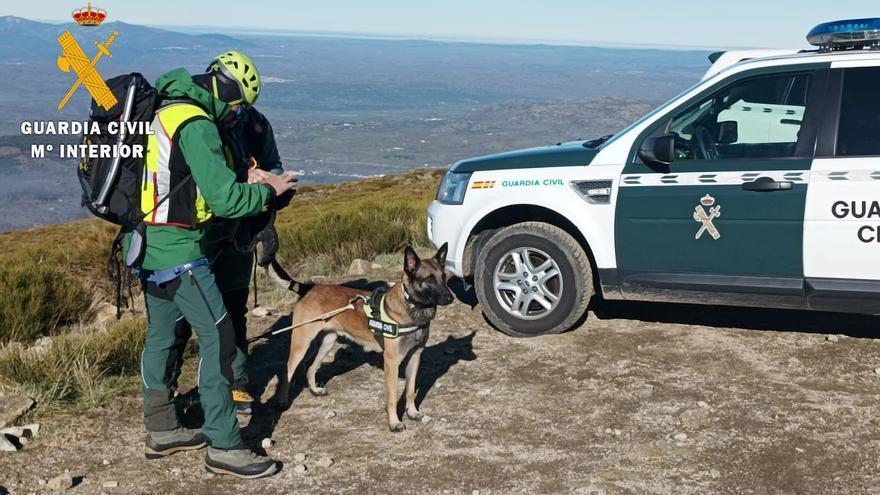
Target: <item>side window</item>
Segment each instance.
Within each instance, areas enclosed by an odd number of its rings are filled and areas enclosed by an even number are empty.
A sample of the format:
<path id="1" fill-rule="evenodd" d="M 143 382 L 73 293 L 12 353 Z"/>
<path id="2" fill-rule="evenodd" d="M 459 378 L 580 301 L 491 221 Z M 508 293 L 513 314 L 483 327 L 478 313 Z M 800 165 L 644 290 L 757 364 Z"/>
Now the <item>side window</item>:
<path id="1" fill-rule="evenodd" d="M 844 78 L 836 153 L 837 156 L 853 156 L 880 155 L 880 67 L 847 69 Z"/>
<path id="2" fill-rule="evenodd" d="M 808 73 L 801 73 L 751 78 L 732 84 L 679 114 L 671 122 L 668 132 L 675 135 L 676 160 L 699 160 L 781 158 L 794 156 L 807 102 L 812 76 Z"/>

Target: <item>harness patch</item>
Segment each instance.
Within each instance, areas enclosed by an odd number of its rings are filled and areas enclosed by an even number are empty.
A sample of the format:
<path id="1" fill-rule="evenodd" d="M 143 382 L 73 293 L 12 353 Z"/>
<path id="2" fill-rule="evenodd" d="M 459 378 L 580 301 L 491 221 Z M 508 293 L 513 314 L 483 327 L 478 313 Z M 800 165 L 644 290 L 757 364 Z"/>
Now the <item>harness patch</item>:
<path id="1" fill-rule="evenodd" d="M 374 333 L 379 334 L 381 333 L 384 337 L 393 339 L 398 337 L 402 334 L 408 333 L 416 330 L 420 327 L 413 325 L 408 326 L 404 325 L 401 329 L 401 324 L 390 317 L 387 313 L 385 308 L 384 299 L 386 294 L 387 288 L 381 287 L 376 289 L 362 307 L 368 320 L 368 326 Z"/>

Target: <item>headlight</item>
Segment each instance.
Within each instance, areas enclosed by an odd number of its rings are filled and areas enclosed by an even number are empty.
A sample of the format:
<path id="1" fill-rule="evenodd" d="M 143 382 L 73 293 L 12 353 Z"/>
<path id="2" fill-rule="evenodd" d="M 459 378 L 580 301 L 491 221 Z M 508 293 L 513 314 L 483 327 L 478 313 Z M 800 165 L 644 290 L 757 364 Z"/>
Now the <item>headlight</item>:
<path id="1" fill-rule="evenodd" d="M 442 203 L 452 205 L 459 205 L 463 203 L 464 197 L 472 173 L 457 173 L 451 171 L 447 172 L 440 184 L 436 199 Z"/>

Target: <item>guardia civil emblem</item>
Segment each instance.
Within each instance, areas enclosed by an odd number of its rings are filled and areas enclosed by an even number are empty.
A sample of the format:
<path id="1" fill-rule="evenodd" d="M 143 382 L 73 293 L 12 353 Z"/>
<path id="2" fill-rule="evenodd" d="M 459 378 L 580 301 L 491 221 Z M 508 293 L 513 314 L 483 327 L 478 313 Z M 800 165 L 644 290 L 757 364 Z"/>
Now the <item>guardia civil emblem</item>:
<path id="1" fill-rule="evenodd" d="M 715 199 L 708 194 L 700 199 L 700 205 L 696 206 L 693 215 L 693 219 L 697 222 L 702 223 L 694 238 L 699 240 L 704 233 L 708 233 L 712 238 L 716 240 L 722 236 L 713 223 L 713 220 L 721 216 L 721 205 L 715 205 Z"/>

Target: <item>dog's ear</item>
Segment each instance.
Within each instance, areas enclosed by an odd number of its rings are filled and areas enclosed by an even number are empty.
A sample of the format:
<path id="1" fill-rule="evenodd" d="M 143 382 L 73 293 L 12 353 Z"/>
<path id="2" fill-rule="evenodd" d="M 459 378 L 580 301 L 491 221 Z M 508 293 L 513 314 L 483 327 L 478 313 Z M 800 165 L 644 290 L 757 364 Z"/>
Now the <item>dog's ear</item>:
<path id="1" fill-rule="evenodd" d="M 404 258 L 404 271 L 409 275 L 414 274 L 418 267 L 421 260 L 411 246 L 407 245 L 405 249 Z"/>
<path id="2" fill-rule="evenodd" d="M 448 242 L 445 242 L 438 250 L 435 255 L 435 259 L 439 262 L 441 266 L 445 265 L 448 249 Z"/>

